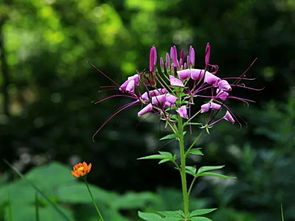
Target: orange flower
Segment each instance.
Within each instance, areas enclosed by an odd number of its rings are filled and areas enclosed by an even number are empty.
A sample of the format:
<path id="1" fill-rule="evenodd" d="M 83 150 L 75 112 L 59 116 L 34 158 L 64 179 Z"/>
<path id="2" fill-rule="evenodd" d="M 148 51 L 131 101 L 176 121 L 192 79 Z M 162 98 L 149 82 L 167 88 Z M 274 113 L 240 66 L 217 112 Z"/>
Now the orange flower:
<path id="1" fill-rule="evenodd" d="M 73 166 L 73 170 L 71 171 L 72 175 L 78 178 L 82 176 L 84 176 L 89 173 L 92 167 L 92 165 L 90 162 L 88 166 L 86 162 L 80 162 L 78 163 Z"/>

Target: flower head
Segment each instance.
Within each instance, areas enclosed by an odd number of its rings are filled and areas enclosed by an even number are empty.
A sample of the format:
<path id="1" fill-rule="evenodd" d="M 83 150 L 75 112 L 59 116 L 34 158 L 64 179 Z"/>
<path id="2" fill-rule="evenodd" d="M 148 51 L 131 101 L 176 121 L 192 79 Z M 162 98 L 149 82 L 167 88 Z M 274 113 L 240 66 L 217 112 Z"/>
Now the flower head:
<path id="1" fill-rule="evenodd" d="M 160 57 L 160 69 L 155 68 L 157 61 L 157 50 L 155 46 L 151 46 L 149 57 L 149 71 L 135 74 L 129 77 L 119 86 L 115 85 L 115 90 L 119 88 L 119 94 L 113 94 L 106 98 L 99 100 L 94 103 L 99 103 L 110 98 L 121 97 L 127 97 L 134 100 L 129 103 L 125 104 L 111 115 L 96 132 L 95 134 L 112 118 L 122 111 L 134 105 L 143 105 L 143 108 L 138 112 L 138 116 L 142 116 L 148 113 L 152 113 L 158 115 L 160 119 L 166 121 L 167 125 L 175 124 L 175 114 L 189 120 L 191 125 L 204 125 L 200 128 L 206 128 L 206 125 L 211 127 L 215 124 L 224 120 L 234 123 L 238 120 L 225 102 L 230 99 L 241 101 L 245 103 L 255 102 L 243 97 L 234 96 L 235 89 L 238 88 L 253 90 L 260 90 L 249 87 L 243 83 L 239 83 L 243 80 L 248 81 L 254 79 L 245 78 L 245 71 L 239 76 L 231 76 L 221 77 L 218 73 L 219 68 L 217 64 L 212 64 L 210 60 L 211 48 L 210 43 L 207 43 L 204 56 L 205 63 L 204 67 L 195 67 L 195 50 L 191 45 L 185 55 L 185 50 L 181 49 L 178 57 L 178 51 L 175 45 L 171 47 L 169 53 L 166 53 L 165 60 Z M 190 122 L 196 120 L 198 115 L 204 115 L 202 122 Z M 200 107 L 192 108 L 192 106 L 200 103 L 204 103 Z M 192 110 L 198 110 L 195 114 Z"/>
<path id="2" fill-rule="evenodd" d="M 90 171 L 92 167 L 92 164 L 90 163 L 89 162 L 88 166 L 86 162 L 80 162 L 74 165 L 72 170 L 71 172 L 73 176 L 78 177 L 76 178 L 82 177 L 88 174 Z"/>

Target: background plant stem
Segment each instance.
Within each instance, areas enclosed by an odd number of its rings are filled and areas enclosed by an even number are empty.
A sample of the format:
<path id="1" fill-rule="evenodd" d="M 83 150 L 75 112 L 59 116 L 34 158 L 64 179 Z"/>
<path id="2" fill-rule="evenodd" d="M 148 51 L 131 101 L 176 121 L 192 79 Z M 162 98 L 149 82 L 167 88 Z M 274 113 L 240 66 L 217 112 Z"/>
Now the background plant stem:
<path id="1" fill-rule="evenodd" d="M 38 198 L 38 194 L 39 193 L 35 192 L 35 220 L 37 221 L 41 220 L 39 218 L 39 203 L 38 200 L 39 202 Z"/>
<path id="2" fill-rule="evenodd" d="M 104 221 L 104 220 L 100 212 L 93 196 L 89 186 L 86 178 L 84 178 L 84 181 L 86 185 L 88 191 L 90 195 L 95 208 L 97 213 L 99 217 L 99 219 L 100 221 Z"/>

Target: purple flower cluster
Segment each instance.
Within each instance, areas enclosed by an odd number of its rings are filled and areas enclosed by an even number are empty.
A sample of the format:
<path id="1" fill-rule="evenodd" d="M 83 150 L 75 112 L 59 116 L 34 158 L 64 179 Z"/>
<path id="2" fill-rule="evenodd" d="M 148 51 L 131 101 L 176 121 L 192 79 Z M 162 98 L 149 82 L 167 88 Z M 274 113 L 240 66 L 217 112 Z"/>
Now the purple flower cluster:
<path id="1" fill-rule="evenodd" d="M 157 51 L 155 45 L 150 49 L 149 64 L 149 71 L 136 74 L 130 77 L 118 87 L 121 93 L 110 96 L 95 103 L 98 103 L 109 98 L 121 96 L 129 97 L 135 100 L 123 106 L 110 117 L 112 117 L 123 110 L 134 105 L 143 104 L 142 108 L 138 113 L 138 117 L 150 113 L 155 113 L 160 115 L 161 119 L 173 122 L 173 116 L 179 116 L 186 119 L 190 122 L 199 114 L 204 114 L 208 112 L 216 112 L 216 114 L 211 114 L 207 121 L 201 124 L 209 128 L 223 119 L 231 123 L 235 123 L 237 119 L 230 109 L 225 103 L 228 99 L 235 99 L 246 103 L 254 101 L 247 99 L 232 95 L 233 88 L 243 88 L 253 90 L 260 90 L 255 88 L 247 87 L 239 82 L 243 80 L 255 80 L 245 77 L 245 71 L 241 76 L 222 78 L 216 75 L 219 69 L 218 65 L 211 64 L 210 61 L 211 48 L 208 42 L 205 49 L 204 64 L 204 68 L 195 68 L 195 50 L 191 45 L 186 56 L 183 49 L 180 50 L 179 57 L 176 46 L 171 46 L 170 53 L 166 53 L 165 58 L 160 57 L 159 62 L 159 67 L 157 67 Z M 197 100 L 202 102 L 196 113 L 191 112 L 197 108 L 192 108 Z M 225 110 L 223 115 L 217 114 L 222 112 Z M 215 116 L 219 116 L 216 120 Z"/>

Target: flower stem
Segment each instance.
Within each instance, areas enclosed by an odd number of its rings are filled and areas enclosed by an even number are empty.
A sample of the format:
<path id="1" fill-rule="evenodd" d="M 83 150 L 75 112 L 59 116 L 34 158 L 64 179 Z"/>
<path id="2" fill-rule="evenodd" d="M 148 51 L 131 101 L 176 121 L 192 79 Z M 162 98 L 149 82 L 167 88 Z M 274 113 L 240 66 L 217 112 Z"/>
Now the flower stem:
<path id="1" fill-rule="evenodd" d="M 179 140 L 180 158 L 181 163 L 180 166 L 180 172 L 182 187 L 183 201 L 183 205 L 184 213 L 186 218 L 189 217 L 189 198 L 187 188 L 186 169 L 186 158 L 184 146 L 184 141 L 183 126 L 183 122 L 181 117 L 179 115 L 178 120 L 178 126 Z"/>
<path id="2" fill-rule="evenodd" d="M 39 193 L 35 192 L 35 220 L 38 221 L 40 220 L 39 213 L 39 205 L 38 194 Z"/>
<path id="3" fill-rule="evenodd" d="M 86 177 L 85 176 L 84 181 L 85 183 L 90 196 L 91 196 L 92 201 L 98 215 L 99 219 L 99 221 L 104 221 L 104 220 L 100 212 L 93 196 L 87 181 Z"/>

